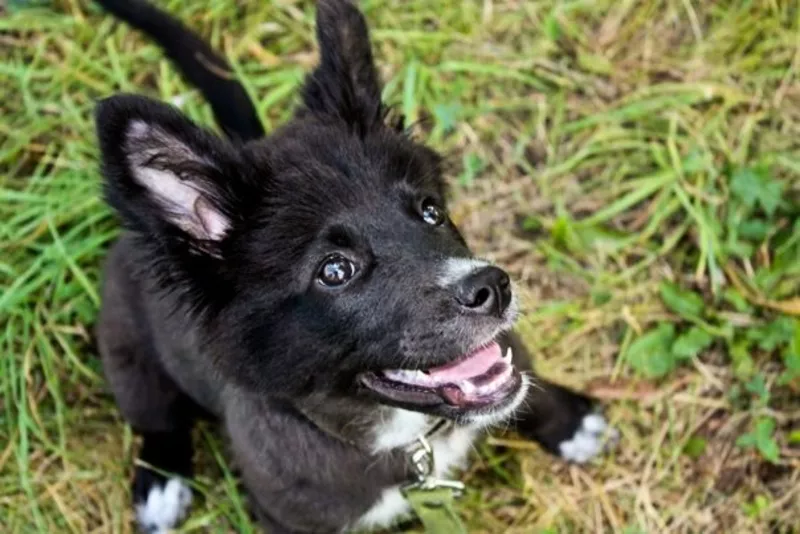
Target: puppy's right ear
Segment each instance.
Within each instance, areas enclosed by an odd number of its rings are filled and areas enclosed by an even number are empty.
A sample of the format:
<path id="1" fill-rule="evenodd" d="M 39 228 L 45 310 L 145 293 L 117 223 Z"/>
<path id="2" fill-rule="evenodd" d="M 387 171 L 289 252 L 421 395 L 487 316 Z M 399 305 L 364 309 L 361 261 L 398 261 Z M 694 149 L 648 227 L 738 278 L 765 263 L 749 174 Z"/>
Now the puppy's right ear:
<path id="1" fill-rule="evenodd" d="M 317 5 L 317 38 L 320 48 L 320 64 L 307 78 L 302 91 L 305 108 L 315 113 L 336 118 L 362 131 L 383 123 L 383 107 L 381 101 L 381 87 L 372 52 L 366 20 L 352 0 L 320 0 Z"/>
<path id="2" fill-rule="evenodd" d="M 198 127 L 174 108 L 143 97 L 124 95 L 109 98 L 100 102 L 95 115 L 98 139 L 100 143 L 107 201 L 120 215 L 126 225 L 140 233 L 159 240 L 173 240 L 202 253 L 217 255 L 220 243 L 230 231 L 236 215 L 238 202 L 244 194 L 243 167 L 235 150 L 226 141 Z"/>

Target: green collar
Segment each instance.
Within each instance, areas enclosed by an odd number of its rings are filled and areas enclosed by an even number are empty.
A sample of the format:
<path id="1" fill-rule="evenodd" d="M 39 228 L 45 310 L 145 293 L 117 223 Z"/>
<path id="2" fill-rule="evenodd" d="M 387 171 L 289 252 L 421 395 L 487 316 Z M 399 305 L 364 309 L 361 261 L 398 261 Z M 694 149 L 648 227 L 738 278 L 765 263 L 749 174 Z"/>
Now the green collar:
<path id="1" fill-rule="evenodd" d="M 404 490 L 404 495 L 414 511 L 423 524 L 427 534 L 467 534 L 455 508 L 454 503 L 456 495 L 452 488 L 444 487 L 435 487 L 430 489 L 413 488 Z"/>
<path id="2" fill-rule="evenodd" d="M 414 448 L 408 452 L 408 459 L 416 480 L 402 488 L 403 494 L 423 524 L 427 534 L 466 534 L 466 530 L 460 520 L 454 505 L 454 500 L 464 492 L 464 484 L 458 481 L 436 478 L 433 450 L 426 437 L 431 435 L 439 429 L 435 427 L 426 435 L 418 438 Z"/>

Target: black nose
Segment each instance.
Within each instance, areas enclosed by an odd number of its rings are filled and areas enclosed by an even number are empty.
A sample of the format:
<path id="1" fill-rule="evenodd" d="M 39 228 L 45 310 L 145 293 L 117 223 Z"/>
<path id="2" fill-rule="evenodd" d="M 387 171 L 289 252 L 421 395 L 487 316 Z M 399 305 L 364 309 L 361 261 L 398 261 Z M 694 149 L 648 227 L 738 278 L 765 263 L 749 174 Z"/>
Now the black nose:
<path id="1" fill-rule="evenodd" d="M 506 272 L 494 266 L 489 266 L 476 271 L 461 280 L 457 287 L 456 299 L 465 308 L 472 312 L 487 315 L 496 315 L 500 317 L 508 307 L 512 298 L 510 280 Z"/>

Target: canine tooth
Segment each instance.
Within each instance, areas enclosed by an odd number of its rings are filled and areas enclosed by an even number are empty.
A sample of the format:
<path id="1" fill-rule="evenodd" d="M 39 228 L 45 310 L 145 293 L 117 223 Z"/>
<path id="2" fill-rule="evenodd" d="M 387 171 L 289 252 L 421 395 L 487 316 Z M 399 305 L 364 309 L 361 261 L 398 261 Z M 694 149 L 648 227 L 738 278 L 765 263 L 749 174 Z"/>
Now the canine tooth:
<path id="1" fill-rule="evenodd" d="M 504 356 L 503 357 L 504 360 L 509 363 L 512 361 L 513 354 L 512 353 L 511 347 L 508 347 Z"/>

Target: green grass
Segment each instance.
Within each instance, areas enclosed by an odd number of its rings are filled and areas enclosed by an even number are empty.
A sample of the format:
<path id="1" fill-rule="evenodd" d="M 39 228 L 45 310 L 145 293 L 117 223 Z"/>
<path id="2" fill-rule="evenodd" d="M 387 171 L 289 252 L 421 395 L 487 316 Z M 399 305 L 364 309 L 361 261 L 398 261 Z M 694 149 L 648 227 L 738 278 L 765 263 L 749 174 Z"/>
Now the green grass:
<path id="1" fill-rule="evenodd" d="M 383 3 L 364 1 L 386 85 L 385 97 L 412 119 L 422 119 L 417 134 L 448 156 L 453 187 L 453 214 L 478 252 L 509 268 L 525 290 L 526 314 L 520 325 L 545 377 L 590 390 L 605 401 L 622 435 L 622 447 L 588 467 L 566 466 L 514 437 L 495 437 L 482 444 L 464 478 L 470 490 L 459 506 L 471 532 L 788 532 L 800 524 L 800 43 L 799 3 L 775 0 L 661 1 L 608 0 L 451 2 L 436 0 Z M 0 18 L 0 288 L 0 533 L 131 533 L 128 483 L 136 443 L 105 390 L 90 333 L 99 302 L 97 289 L 101 260 L 118 227 L 101 200 L 91 110 L 97 98 L 119 91 L 133 91 L 177 102 L 196 120 L 211 126 L 210 109 L 150 44 L 79 0 L 63 0 L 37 8 L 16 0 Z M 303 72 L 315 61 L 311 2 L 224 2 L 163 2 L 224 51 L 255 100 L 269 128 L 287 119 Z M 252 531 L 218 437 L 207 429 L 198 434 L 201 468 L 196 483 L 199 497 L 183 532 L 248 532 Z"/>

